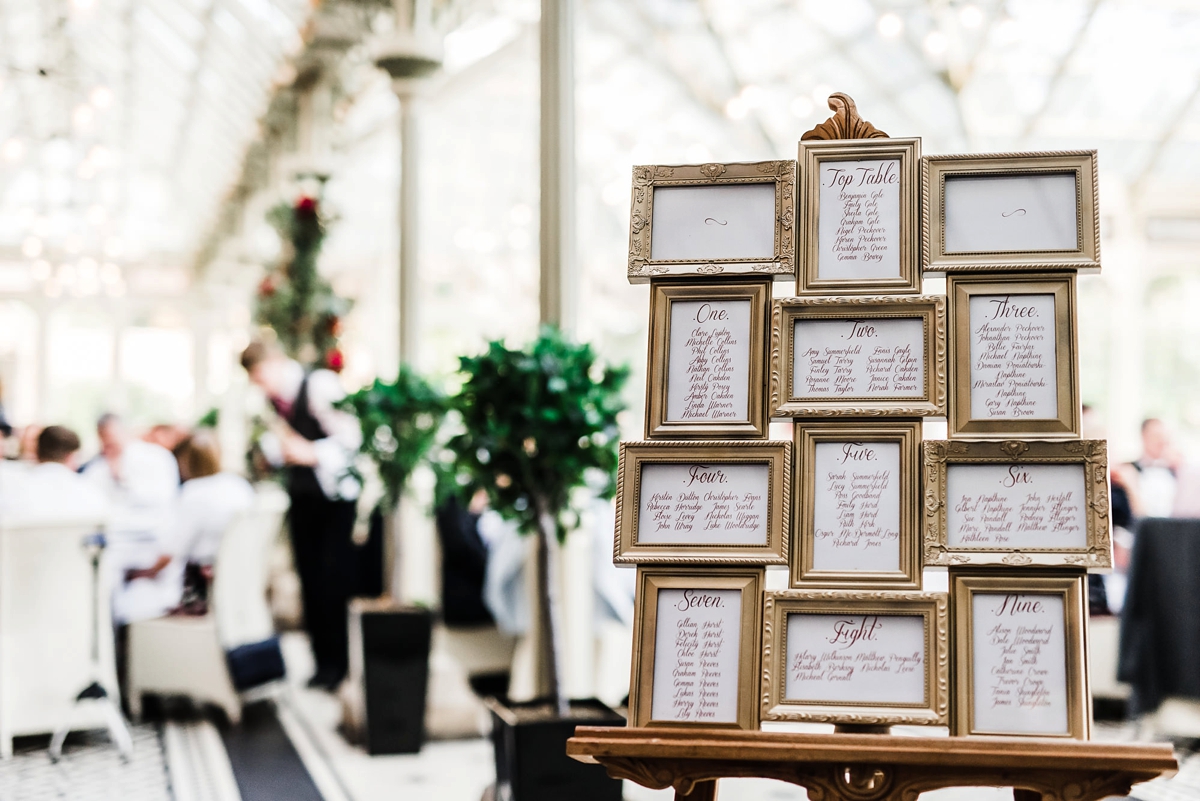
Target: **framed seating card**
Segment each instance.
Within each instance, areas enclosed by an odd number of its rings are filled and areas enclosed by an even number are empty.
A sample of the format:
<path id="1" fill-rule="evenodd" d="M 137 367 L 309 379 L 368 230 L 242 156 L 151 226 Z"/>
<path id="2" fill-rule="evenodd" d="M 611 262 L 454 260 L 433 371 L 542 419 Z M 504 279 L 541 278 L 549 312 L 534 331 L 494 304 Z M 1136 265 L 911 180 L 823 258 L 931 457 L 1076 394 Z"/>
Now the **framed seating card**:
<path id="1" fill-rule="evenodd" d="M 946 405 L 946 327 L 945 298 L 941 296 L 894 296 L 863 298 L 787 298 L 772 302 L 770 370 L 770 408 L 774 416 L 888 416 L 913 417 L 945 415 Z"/>
<path id="2" fill-rule="evenodd" d="M 757 696 L 764 573 L 763 569 L 731 568 L 688 569 L 684 568 L 646 567 L 638 568 L 634 632 L 634 645 L 629 704 L 630 726 L 691 726 L 753 730 L 759 727 Z"/>
<path id="3" fill-rule="evenodd" d="M 617 518 L 614 557 L 615 564 L 661 563 L 682 564 L 787 564 L 788 533 L 790 529 L 791 442 L 759 440 L 755 441 L 641 442 L 620 443 L 617 495 Z"/>
<path id="4" fill-rule="evenodd" d="M 925 157 L 922 161 L 922 205 L 925 210 L 921 233 L 922 264 L 925 271 L 948 272 L 1066 269 L 1100 270 L 1099 245 L 1097 163 L 1096 150 L 1064 152 Z"/>
<path id="5" fill-rule="evenodd" d="M 1106 442 L 1102 440 L 1072 440 L 1064 441 L 924 441 L 924 565 L 970 564 L 1076 566 L 1088 568 L 1112 567 Z"/>
<path id="6" fill-rule="evenodd" d="M 795 429 L 796 476 L 793 518 L 796 522 L 796 539 L 791 550 L 791 586 L 803 588 L 824 587 L 919 589 L 921 585 L 920 539 L 918 511 L 921 422 L 796 422 Z"/>
<path id="7" fill-rule="evenodd" d="M 799 254 L 797 294 L 850 294 L 919 293 L 921 286 L 917 230 L 920 139 L 873 138 L 850 141 L 801 140 L 799 144 L 798 168 L 801 182 L 799 216 L 808 233 Z"/>
<path id="8" fill-rule="evenodd" d="M 650 341 L 647 376 L 647 438 L 666 437 L 675 438 L 766 437 L 767 424 L 765 388 L 766 320 L 770 298 L 770 284 L 767 280 L 750 283 L 666 283 L 655 280 L 651 287 Z"/>
<path id="9" fill-rule="evenodd" d="M 633 167 L 628 273 L 629 282 L 642 283 L 653 277 L 684 276 L 751 275 L 789 278 L 795 274 L 794 188 L 795 161 Z"/>
<path id="10" fill-rule="evenodd" d="M 892 592 L 799 591 L 767 592 L 764 604 L 763 658 L 760 719 L 878 725 L 947 725 L 949 718 L 949 676 L 948 597 L 943 593 Z"/>
<path id="11" fill-rule="evenodd" d="M 950 276 L 947 280 L 947 294 L 950 304 L 950 384 L 955 388 L 950 399 L 949 438 L 1079 438 L 1080 420 L 1074 275 L 1041 274 L 1015 277 L 989 276 Z"/>
<path id="12" fill-rule="evenodd" d="M 1091 715 L 1084 636 L 1084 572 L 1001 573 L 968 572 L 951 569 L 949 578 L 955 636 L 955 670 L 956 704 L 950 731 L 954 735 L 1018 735 L 1088 739 Z"/>

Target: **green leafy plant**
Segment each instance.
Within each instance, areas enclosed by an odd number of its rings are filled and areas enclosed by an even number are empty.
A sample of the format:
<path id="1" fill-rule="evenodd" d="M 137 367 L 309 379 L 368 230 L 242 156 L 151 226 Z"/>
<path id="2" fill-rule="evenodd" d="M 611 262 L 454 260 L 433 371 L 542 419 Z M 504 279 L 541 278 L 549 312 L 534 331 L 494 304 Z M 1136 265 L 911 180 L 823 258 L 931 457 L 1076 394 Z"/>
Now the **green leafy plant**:
<path id="1" fill-rule="evenodd" d="M 460 371 L 466 378 L 453 404 L 462 417 L 463 431 L 450 439 L 447 446 L 455 455 L 458 471 L 487 492 L 492 508 L 505 518 L 515 521 L 521 533 L 539 535 L 539 590 L 544 638 L 541 663 L 548 666 L 550 687 L 563 713 L 567 708 L 558 683 L 557 618 L 548 554 L 578 522 L 578 512 L 572 508 L 573 491 L 593 481 L 603 497 L 613 497 L 619 440 L 617 416 L 625 408 L 620 392 L 628 376 L 628 369 L 602 366 L 589 345 L 570 343 L 558 330 L 547 327 L 527 349 L 511 350 L 501 342 L 492 342 L 481 356 L 460 358 Z"/>
<path id="2" fill-rule="evenodd" d="M 377 467 L 385 489 L 384 503 L 387 510 L 394 510 L 406 483 L 412 472 L 425 457 L 435 442 L 440 426 L 449 406 L 446 395 L 406 365 L 401 365 L 395 382 L 387 382 L 377 379 L 370 385 L 342 399 L 337 406 L 356 415 L 361 425 L 363 436 L 362 452 L 371 458 Z"/>
<path id="3" fill-rule="evenodd" d="M 337 345 L 342 319 L 351 307 L 351 302 L 336 295 L 329 283 L 318 273 L 317 262 L 329 220 L 321 211 L 318 199 L 303 195 L 295 204 L 279 203 L 266 214 L 267 220 L 278 232 L 284 245 L 280 260 L 261 281 L 256 293 L 255 316 L 257 322 L 274 330 L 282 347 L 289 356 L 309 365 L 319 365 L 338 372 L 344 367 L 344 357 Z"/>

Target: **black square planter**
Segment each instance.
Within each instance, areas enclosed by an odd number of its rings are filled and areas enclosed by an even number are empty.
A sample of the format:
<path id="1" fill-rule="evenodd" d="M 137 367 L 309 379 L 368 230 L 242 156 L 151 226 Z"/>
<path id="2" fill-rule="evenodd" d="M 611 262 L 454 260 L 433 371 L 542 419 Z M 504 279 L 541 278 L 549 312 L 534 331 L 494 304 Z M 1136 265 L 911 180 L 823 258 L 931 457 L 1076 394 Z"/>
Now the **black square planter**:
<path id="1" fill-rule="evenodd" d="M 433 619 L 429 609 L 392 606 L 388 601 L 360 601 L 354 603 L 352 619 L 357 625 L 352 637 L 361 646 L 362 686 L 365 709 L 364 739 L 368 753 L 372 755 L 418 753 L 424 743 L 426 702 Z"/>
<path id="2" fill-rule="evenodd" d="M 517 703 L 496 699 L 487 699 L 493 725 L 492 735 L 496 765 L 496 801 L 622 801 L 622 781 L 609 777 L 605 768 L 599 765 L 581 763 L 566 756 L 565 744 L 579 725 L 625 725 L 623 717 L 596 699 L 571 700 L 571 717 L 563 719 L 555 713 L 553 701 L 534 701 Z"/>

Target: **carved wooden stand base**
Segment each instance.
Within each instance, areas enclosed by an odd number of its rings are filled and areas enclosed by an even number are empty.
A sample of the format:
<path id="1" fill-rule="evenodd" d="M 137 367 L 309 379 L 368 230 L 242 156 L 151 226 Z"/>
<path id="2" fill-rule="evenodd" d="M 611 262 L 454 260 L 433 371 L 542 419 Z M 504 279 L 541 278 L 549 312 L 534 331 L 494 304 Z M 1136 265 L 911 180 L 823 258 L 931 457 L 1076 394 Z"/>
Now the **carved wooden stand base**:
<path id="1" fill-rule="evenodd" d="M 611 777 L 628 779 L 652 789 L 674 788 L 676 801 L 715 801 L 717 779 L 739 777 L 770 778 L 806 787 L 811 801 L 915 801 L 921 792 L 948 787 L 982 786 L 1013 787 L 1015 801 L 1091 801 L 1127 793 L 1132 785 L 1178 769 L 1170 745 L 1126 745 L 1053 739 L 904 737 L 881 734 L 800 734 L 752 731 L 579 727 L 567 744 L 567 754 L 576 760 L 604 765 Z"/>

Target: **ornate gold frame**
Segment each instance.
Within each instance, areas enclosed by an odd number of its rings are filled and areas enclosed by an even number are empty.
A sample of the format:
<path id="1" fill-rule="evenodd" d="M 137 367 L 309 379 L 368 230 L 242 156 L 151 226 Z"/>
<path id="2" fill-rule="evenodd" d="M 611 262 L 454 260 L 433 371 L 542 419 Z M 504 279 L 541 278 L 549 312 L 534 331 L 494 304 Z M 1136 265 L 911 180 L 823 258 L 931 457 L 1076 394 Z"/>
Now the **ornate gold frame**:
<path id="1" fill-rule="evenodd" d="M 795 541 L 791 547 L 790 586 L 796 588 L 901 589 L 920 590 L 922 573 L 918 501 L 921 472 L 919 467 L 922 430 L 920 421 L 876 421 L 820 422 L 797 421 L 794 428 L 796 479 L 794 483 L 794 501 Z M 900 526 L 899 533 L 900 569 L 895 572 L 851 571 L 817 571 L 813 569 L 814 519 L 816 499 L 815 451 L 817 443 L 825 441 L 846 442 L 898 442 L 900 446 Z"/>
<path id="2" fill-rule="evenodd" d="M 721 283 L 676 283 L 656 279 L 651 281 L 650 326 L 646 397 L 646 438 L 712 438 L 728 437 L 765 438 L 767 433 L 767 417 L 764 384 L 766 353 L 766 321 L 771 295 L 771 284 L 765 280 L 757 280 Z M 683 421 L 667 421 L 666 416 L 669 375 L 671 323 L 671 304 L 677 300 L 692 301 L 706 299 L 733 300 L 745 299 L 751 302 L 748 402 L 748 417 L 744 420 L 724 422 Z"/>
<path id="3" fill-rule="evenodd" d="M 1097 154 L 1095 150 L 1074 151 L 928 156 L 922 159 L 921 202 L 922 213 L 921 246 L 921 262 L 926 272 L 961 272 L 1066 269 L 1083 269 L 1098 272 L 1100 267 L 1100 242 L 1098 216 Z M 1039 173 L 1074 173 L 1076 177 L 1078 246 L 1072 251 L 1035 251 L 946 253 L 944 239 L 945 206 L 944 205 L 946 176 L 1029 175 Z"/>
<path id="4" fill-rule="evenodd" d="M 628 278 L 631 283 L 643 283 L 654 277 L 737 275 L 762 276 L 782 280 L 795 275 L 795 162 L 790 160 L 742 163 L 712 163 L 697 165 L 645 165 L 633 167 L 632 204 L 630 222 L 630 242 L 628 256 Z M 776 190 L 775 252 L 771 259 L 651 260 L 651 247 L 654 188 L 660 186 L 735 184 L 740 183 L 775 183 Z"/>
<path id="5" fill-rule="evenodd" d="M 918 213 L 920 138 L 873 138 L 852 140 L 800 140 L 798 147 L 798 171 L 800 179 L 799 215 L 805 235 L 798 257 L 796 294 L 850 295 L 892 293 L 920 293 L 922 279 L 919 260 Z M 900 159 L 899 258 L 900 276 L 890 279 L 821 279 L 818 274 L 819 260 L 820 166 L 823 161 L 862 161 Z"/>
<path id="6" fill-rule="evenodd" d="M 1080 435 L 1080 417 L 1075 278 L 1074 274 L 1044 274 L 948 276 L 947 281 L 947 297 L 949 301 L 950 337 L 949 383 L 953 389 L 949 399 L 948 436 L 952 439 L 1006 439 L 1010 438 L 1077 439 Z M 1055 296 L 1055 342 L 1058 417 L 1052 419 L 996 420 L 971 417 L 970 324 L 970 297 L 977 294 L 1051 294 Z"/>
<path id="7" fill-rule="evenodd" d="M 766 592 L 763 614 L 763 645 L 760 714 L 762 720 L 795 721 L 866 725 L 947 725 L 950 713 L 949 618 L 946 593 L 899 592 L 803 591 Z M 817 701 L 808 703 L 784 699 L 787 664 L 787 615 L 804 613 L 894 616 L 921 616 L 925 620 L 926 702 L 919 706 L 879 703 Z"/>
<path id="8" fill-rule="evenodd" d="M 629 724 L 636 727 L 722 728 L 726 729 L 755 730 L 759 728 L 759 710 L 757 698 L 762 629 L 760 623 L 765 571 L 761 568 L 707 568 L 702 570 L 665 567 L 639 567 L 637 576 L 629 705 Z M 737 724 L 682 721 L 657 721 L 652 719 L 654 664 L 659 590 L 681 588 L 722 589 L 741 589 L 741 624 L 739 658 L 738 719 Z"/>
<path id="9" fill-rule="evenodd" d="M 785 441 L 762 440 L 738 441 L 636 441 L 620 443 L 616 501 L 616 529 L 614 543 L 614 564 L 736 565 L 787 565 L 788 561 L 792 467 L 792 443 Z M 640 545 L 637 541 L 642 465 L 648 463 L 703 463 L 713 465 L 733 463 L 765 463 L 769 465 L 767 542 L 766 546 L 686 544 L 656 544 Z"/>
<path id="10" fill-rule="evenodd" d="M 836 297 L 830 298 L 803 297 L 778 299 L 773 302 L 771 318 L 770 391 L 769 409 L 775 417 L 799 417 L 803 416 L 908 417 L 939 416 L 946 414 L 947 347 L 946 342 L 946 298 L 939 296 Z M 925 335 L 925 391 L 921 397 L 895 399 L 851 397 L 832 399 L 817 399 L 793 395 L 795 322 L 799 319 L 845 319 L 916 318 L 923 319 Z"/>
<path id="11" fill-rule="evenodd" d="M 1030 441 L 927 441 L 923 443 L 924 467 L 924 565 L 943 565 L 1072 566 L 1088 568 L 1109 568 L 1113 565 L 1109 523 L 1109 502 L 1106 441 L 1101 440 Z M 1084 474 L 1087 546 L 1078 549 L 1048 548 L 1009 549 L 949 546 L 947 480 L 949 469 L 956 464 L 1078 464 Z"/>
<path id="12" fill-rule="evenodd" d="M 951 606 L 951 622 L 954 632 L 954 684 L 955 700 L 950 723 L 951 734 L 956 736 L 985 735 L 1086 739 L 1090 737 L 1091 715 L 1086 646 L 1085 571 L 1005 571 L 951 568 L 949 574 Z M 1006 731 L 985 731 L 975 728 L 974 719 L 972 595 L 977 592 L 986 593 L 1060 594 L 1063 598 L 1066 669 L 1068 732 L 1060 735 Z"/>

